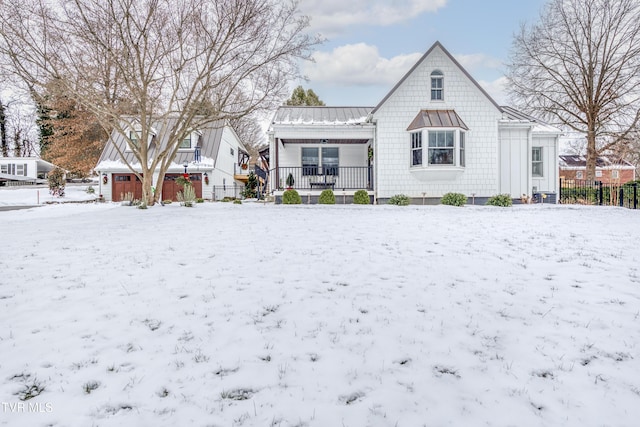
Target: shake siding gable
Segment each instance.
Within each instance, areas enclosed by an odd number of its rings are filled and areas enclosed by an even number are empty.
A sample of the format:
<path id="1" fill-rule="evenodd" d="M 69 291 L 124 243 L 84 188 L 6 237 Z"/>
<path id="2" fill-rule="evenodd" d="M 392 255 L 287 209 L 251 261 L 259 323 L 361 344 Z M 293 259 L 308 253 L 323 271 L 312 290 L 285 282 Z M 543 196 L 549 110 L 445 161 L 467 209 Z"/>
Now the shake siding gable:
<path id="1" fill-rule="evenodd" d="M 498 141 L 498 121 L 501 117 L 501 111 L 497 105 L 460 66 L 440 44 L 436 43 L 374 110 L 373 119 L 377 126 L 376 159 L 377 197 L 384 199 L 400 193 L 415 197 L 439 197 L 448 192 L 455 191 L 469 195 L 489 196 L 497 193 L 499 186 Z M 425 110 L 454 110 L 469 129 L 466 133 L 466 167 L 453 172 L 443 173 L 435 168 L 416 171 L 410 168 L 410 148 L 408 127 L 419 112 Z M 444 78 L 444 100 L 431 101 L 431 74 L 435 69 L 442 71 Z"/>

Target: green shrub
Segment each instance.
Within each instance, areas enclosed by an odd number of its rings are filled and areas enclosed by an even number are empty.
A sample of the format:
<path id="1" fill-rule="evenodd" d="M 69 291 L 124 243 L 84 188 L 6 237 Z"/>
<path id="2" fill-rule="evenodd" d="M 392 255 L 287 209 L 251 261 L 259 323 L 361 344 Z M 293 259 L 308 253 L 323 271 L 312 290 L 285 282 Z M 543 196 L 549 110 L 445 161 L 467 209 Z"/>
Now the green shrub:
<path id="1" fill-rule="evenodd" d="M 355 192 L 353 199 L 354 204 L 368 204 L 370 203 L 370 199 L 367 191 L 365 190 L 359 190 Z"/>
<path id="2" fill-rule="evenodd" d="M 326 189 L 321 192 L 318 202 L 320 204 L 335 204 L 335 197 L 334 192 L 330 189 Z"/>
<path id="3" fill-rule="evenodd" d="M 204 203 L 204 199 L 202 198 L 196 198 L 195 202 L 198 203 Z"/>
<path id="4" fill-rule="evenodd" d="M 237 199 L 233 201 L 233 204 L 242 204 L 242 201 Z"/>
<path id="5" fill-rule="evenodd" d="M 51 195 L 62 197 L 64 196 L 65 188 L 65 171 L 59 168 L 56 168 L 49 172 L 47 178 L 48 178 L 49 190 Z"/>
<path id="6" fill-rule="evenodd" d="M 172 203 L 172 200 L 170 199 L 165 199 L 167 200 L 163 200 L 163 204 L 167 205 Z"/>
<path id="7" fill-rule="evenodd" d="M 282 200 L 283 204 L 301 204 L 302 202 L 301 198 L 299 194 L 296 190 L 292 189 L 288 190 L 287 190 L 283 193 Z"/>
<path id="8" fill-rule="evenodd" d="M 467 201 L 467 197 L 463 194 L 450 192 L 452 193 L 446 193 L 441 199 L 441 204 L 453 206 L 464 206 Z"/>
<path id="9" fill-rule="evenodd" d="M 195 189 L 194 189 L 193 185 L 189 184 L 185 184 L 182 191 L 177 192 L 177 198 L 181 205 L 187 207 L 193 207 L 196 199 Z"/>
<path id="10" fill-rule="evenodd" d="M 407 196 L 403 194 L 397 194 L 399 195 L 395 195 L 390 198 L 388 203 L 393 205 L 402 206 L 406 206 L 410 204 L 410 198 Z"/>
<path id="11" fill-rule="evenodd" d="M 94 190 L 93 186 L 88 186 L 87 190 L 86 188 L 86 193 L 90 194 L 94 194 L 95 192 L 95 188 Z"/>
<path id="12" fill-rule="evenodd" d="M 510 195 L 508 194 L 500 194 L 490 197 L 486 204 L 486 205 L 504 207 L 508 207 L 512 206 L 512 199 Z"/>
<path id="13" fill-rule="evenodd" d="M 234 197 L 225 196 L 221 201 L 224 202 L 231 202 L 236 200 L 236 198 Z"/>

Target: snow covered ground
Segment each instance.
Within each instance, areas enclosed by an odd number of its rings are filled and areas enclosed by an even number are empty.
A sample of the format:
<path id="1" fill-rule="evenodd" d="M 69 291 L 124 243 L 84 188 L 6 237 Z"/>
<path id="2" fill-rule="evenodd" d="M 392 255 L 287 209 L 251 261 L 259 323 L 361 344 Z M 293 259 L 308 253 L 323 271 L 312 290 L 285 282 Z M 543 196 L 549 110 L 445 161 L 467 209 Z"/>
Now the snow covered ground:
<path id="1" fill-rule="evenodd" d="M 108 204 L 55 205 L 0 213 L 0 426 L 99 426 L 636 426 L 640 417 L 640 285 L 639 212 L 622 208 L 537 205 L 508 208 L 424 206 L 291 206 L 254 204 L 204 203 L 188 210 L 175 204 L 143 210 Z"/>
<path id="2" fill-rule="evenodd" d="M 0 187 L 0 207 L 5 206 L 34 206 L 53 203 L 66 202 L 75 202 L 93 200 L 97 198 L 98 184 L 68 184 L 65 189 L 65 196 L 61 198 L 51 195 L 47 186 Z M 94 189 L 94 193 L 88 193 L 87 190 L 90 186 Z"/>

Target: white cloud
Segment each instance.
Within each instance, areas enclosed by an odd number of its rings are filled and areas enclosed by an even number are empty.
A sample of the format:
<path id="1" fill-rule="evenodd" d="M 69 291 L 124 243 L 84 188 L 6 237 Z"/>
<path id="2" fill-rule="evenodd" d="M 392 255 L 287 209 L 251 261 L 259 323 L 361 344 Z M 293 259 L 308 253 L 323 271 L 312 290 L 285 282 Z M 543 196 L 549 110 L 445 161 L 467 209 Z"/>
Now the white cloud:
<path id="1" fill-rule="evenodd" d="M 425 12 L 434 12 L 445 6 L 448 0 L 352 0 L 348 1 L 342 0 L 326 0 L 322 1 L 312 0 L 302 0 L 300 4 L 300 11 L 311 18 L 311 30 L 325 34 L 335 33 L 355 25 L 380 25 L 384 26 L 391 25 L 409 20 Z"/>
<path id="2" fill-rule="evenodd" d="M 487 81 L 479 80 L 478 82 L 483 89 L 500 105 L 507 105 L 508 103 L 506 91 L 508 81 L 506 77 L 502 76 L 495 80 L 491 81 Z"/>
<path id="3" fill-rule="evenodd" d="M 480 53 L 475 54 L 462 54 L 454 55 L 455 59 L 468 71 L 470 72 L 476 69 L 481 68 L 498 69 L 502 67 L 502 61 L 494 57 Z"/>
<path id="4" fill-rule="evenodd" d="M 392 84 L 398 81 L 420 58 L 422 54 L 418 53 L 399 55 L 389 59 L 381 57 L 377 47 L 362 43 L 339 46 L 330 52 L 316 52 L 313 56 L 315 63 L 305 63 L 304 71 L 311 81 L 339 85 L 345 84 L 356 85 L 363 85 Z"/>

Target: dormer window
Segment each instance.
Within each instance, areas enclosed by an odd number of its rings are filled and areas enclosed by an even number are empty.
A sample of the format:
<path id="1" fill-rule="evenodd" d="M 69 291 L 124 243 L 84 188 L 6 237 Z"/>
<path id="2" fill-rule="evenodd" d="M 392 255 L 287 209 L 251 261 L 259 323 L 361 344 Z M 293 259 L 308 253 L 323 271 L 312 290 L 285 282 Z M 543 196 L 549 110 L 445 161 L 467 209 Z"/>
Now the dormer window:
<path id="1" fill-rule="evenodd" d="M 136 148 L 139 149 L 140 147 L 138 134 L 136 131 L 132 130 L 129 133 L 129 137 L 131 144 L 131 146 Z"/>
<path id="2" fill-rule="evenodd" d="M 191 141 L 191 134 L 188 134 L 181 142 L 179 146 L 179 149 L 190 149 L 192 148 Z"/>
<path id="3" fill-rule="evenodd" d="M 439 70 L 434 70 L 431 74 L 431 100 L 438 100 L 440 101 L 444 99 L 443 92 L 444 87 L 443 86 L 444 74 Z"/>

